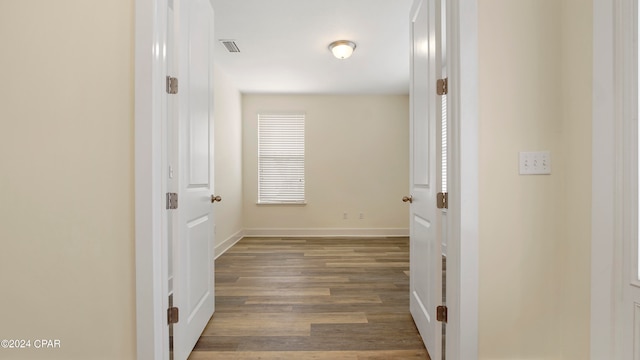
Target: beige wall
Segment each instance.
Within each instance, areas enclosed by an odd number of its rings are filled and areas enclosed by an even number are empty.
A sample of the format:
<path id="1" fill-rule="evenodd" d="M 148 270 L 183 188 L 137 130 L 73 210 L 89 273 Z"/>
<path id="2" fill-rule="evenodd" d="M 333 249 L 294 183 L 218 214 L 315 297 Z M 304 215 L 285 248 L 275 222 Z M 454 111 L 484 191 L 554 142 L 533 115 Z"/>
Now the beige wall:
<path id="1" fill-rule="evenodd" d="M 561 337 L 562 341 L 562 354 L 564 359 L 589 360 L 590 338 L 591 225 L 592 157 L 592 72 L 593 22 L 592 3 L 579 0 L 563 0 L 562 5 L 562 106 L 562 132 L 564 160 L 562 164 L 565 174 L 562 187 L 563 232 L 559 235 L 563 246 L 560 252 L 560 271 L 562 275 L 561 292 L 562 299 L 560 312 L 563 325 Z"/>
<path id="2" fill-rule="evenodd" d="M 0 239 L 2 246 L 0 253 L 0 339 L 60 339 L 62 347 L 57 349 L 0 350 L 0 358 L 25 359 L 135 359 L 135 321 L 133 181 L 133 1 L 29 0 L 31 1 L 0 1 L 0 31 L 2 82 L 0 89 Z"/>
<path id="3" fill-rule="evenodd" d="M 244 153 L 244 214 L 246 229 L 333 229 L 398 229 L 406 231 L 408 227 L 408 206 L 400 201 L 408 188 L 408 158 L 409 97 L 405 95 L 344 96 L 340 95 L 243 95 Z M 308 204 L 304 206 L 257 205 L 257 114 L 262 111 L 269 112 L 284 112 L 301 111 L 306 113 L 306 195 Z M 343 219 L 343 212 L 348 212 L 348 220 Z M 358 219 L 361 211 L 365 219 Z"/>
<path id="4" fill-rule="evenodd" d="M 243 228 L 242 213 L 242 139 L 241 94 L 223 71 L 216 65 L 214 71 L 214 96 L 215 118 L 214 122 L 215 166 L 215 193 L 221 196 L 223 200 L 215 205 L 216 217 L 216 255 L 220 254 L 226 247 L 239 237 Z"/>
<path id="5" fill-rule="evenodd" d="M 590 59 L 591 29 L 591 3 L 566 0 L 488 0 L 479 2 L 479 34 L 480 188 L 479 351 L 481 359 L 587 359 L 589 348 L 589 281 L 590 155 L 591 64 Z M 553 175 L 547 176 L 518 176 L 518 151 L 551 150 Z"/>

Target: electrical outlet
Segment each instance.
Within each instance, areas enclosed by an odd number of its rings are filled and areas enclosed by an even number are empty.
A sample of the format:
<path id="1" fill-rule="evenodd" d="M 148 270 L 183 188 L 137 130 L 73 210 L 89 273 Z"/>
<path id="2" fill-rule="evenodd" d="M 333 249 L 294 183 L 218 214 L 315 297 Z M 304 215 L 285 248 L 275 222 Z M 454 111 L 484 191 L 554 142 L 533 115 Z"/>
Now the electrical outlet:
<path id="1" fill-rule="evenodd" d="M 519 152 L 519 175 L 547 175 L 551 174 L 551 157 L 549 151 L 541 151 L 537 152 Z"/>
<path id="2" fill-rule="evenodd" d="M 360 212 L 359 215 L 359 219 L 362 219 L 360 220 L 364 219 L 364 213 Z"/>
<path id="3" fill-rule="evenodd" d="M 343 214 L 343 220 L 347 220 L 348 218 L 348 214 L 349 213 L 345 212 Z"/>

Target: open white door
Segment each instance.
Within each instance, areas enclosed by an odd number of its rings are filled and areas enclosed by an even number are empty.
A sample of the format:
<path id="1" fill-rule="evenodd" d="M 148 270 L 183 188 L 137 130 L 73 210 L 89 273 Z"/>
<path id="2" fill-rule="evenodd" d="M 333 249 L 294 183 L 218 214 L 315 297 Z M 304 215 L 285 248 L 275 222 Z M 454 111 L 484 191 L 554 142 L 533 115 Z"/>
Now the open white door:
<path id="1" fill-rule="evenodd" d="M 411 204 L 410 217 L 410 310 L 427 349 L 432 359 L 442 359 L 442 328 L 436 317 L 436 309 L 442 302 L 442 287 L 441 214 L 437 207 L 437 195 L 441 180 L 440 127 L 441 111 L 441 101 L 436 92 L 436 83 L 441 72 L 439 34 L 440 21 L 438 0 L 415 0 L 411 14 L 411 72 L 410 177 Z"/>
<path id="2" fill-rule="evenodd" d="M 177 5 L 179 37 L 177 42 L 178 66 L 178 85 L 179 113 L 175 135 L 177 143 L 177 164 L 171 167 L 178 183 L 178 206 L 173 215 L 173 259 L 173 305 L 179 309 L 179 321 L 173 325 L 173 354 L 175 360 L 186 360 L 214 311 L 214 207 L 212 203 L 213 183 L 213 93 L 212 75 L 214 38 L 213 33 L 213 10 L 208 0 L 180 0 Z"/>

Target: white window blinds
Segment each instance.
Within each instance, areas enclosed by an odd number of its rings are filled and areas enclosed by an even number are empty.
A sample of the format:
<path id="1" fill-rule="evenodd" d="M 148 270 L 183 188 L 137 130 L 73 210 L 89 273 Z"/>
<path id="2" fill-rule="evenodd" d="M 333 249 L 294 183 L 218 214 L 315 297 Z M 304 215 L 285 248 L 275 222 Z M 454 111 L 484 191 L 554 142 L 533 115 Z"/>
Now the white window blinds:
<path id="1" fill-rule="evenodd" d="M 305 203 L 305 114 L 274 115 L 270 114 L 258 114 L 258 203 L 276 204 L 291 203 Z"/>
<path id="2" fill-rule="evenodd" d="M 442 158 L 441 159 L 442 173 L 441 171 L 442 186 L 441 191 L 446 193 L 448 190 L 448 185 L 447 181 L 448 177 L 447 171 L 448 167 L 448 161 L 447 157 L 448 151 L 448 117 L 447 98 L 446 94 L 441 97 L 442 112 L 441 135 L 441 154 Z"/>

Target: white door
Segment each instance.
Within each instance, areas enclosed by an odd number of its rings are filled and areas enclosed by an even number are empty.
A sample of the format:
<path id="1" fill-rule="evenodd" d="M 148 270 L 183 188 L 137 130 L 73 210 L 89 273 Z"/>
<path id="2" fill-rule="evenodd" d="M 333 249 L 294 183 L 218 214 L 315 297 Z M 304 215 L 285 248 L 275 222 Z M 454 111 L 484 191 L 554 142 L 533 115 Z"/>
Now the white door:
<path id="1" fill-rule="evenodd" d="M 436 16 L 439 7 L 436 0 L 416 0 L 412 9 L 411 20 L 412 49 L 411 54 L 411 93 L 410 156 L 410 193 L 411 197 L 410 214 L 410 310 L 427 349 L 432 359 L 442 359 L 442 324 L 436 320 L 436 309 L 442 302 L 442 286 L 441 213 L 437 208 L 436 199 L 441 180 L 441 170 L 440 135 L 441 100 L 436 93 L 436 82 L 441 71 L 438 27 L 440 22 L 440 16 Z"/>
<path id="2" fill-rule="evenodd" d="M 177 4 L 179 34 L 177 43 L 179 88 L 178 93 L 179 113 L 175 137 L 177 141 L 177 164 L 172 167 L 178 182 L 178 207 L 174 214 L 173 245 L 173 264 L 174 286 L 173 305 L 179 309 L 179 320 L 173 327 L 173 354 L 175 360 L 186 360 L 214 311 L 214 207 L 212 203 L 213 185 L 213 86 L 212 82 L 213 60 L 213 10 L 208 0 L 180 0 Z"/>

